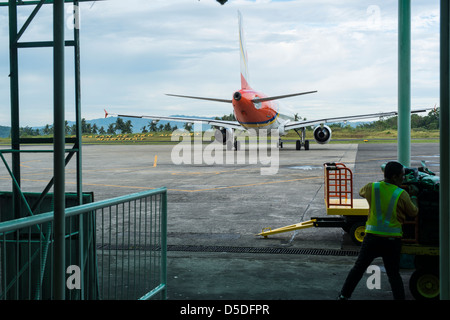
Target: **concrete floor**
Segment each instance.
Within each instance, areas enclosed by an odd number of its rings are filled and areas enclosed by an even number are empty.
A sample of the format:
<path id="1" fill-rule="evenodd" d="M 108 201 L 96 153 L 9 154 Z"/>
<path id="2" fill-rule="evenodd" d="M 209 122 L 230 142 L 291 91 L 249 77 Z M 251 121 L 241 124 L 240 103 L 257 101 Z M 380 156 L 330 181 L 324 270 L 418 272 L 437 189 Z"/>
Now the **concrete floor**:
<path id="1" fill-rule="evenodd" d="M 254 248 L 298 248 L 358 251 L 358 247 L 352 243 L 348 235 L 339 228 L 313 228 L 266 237 L 254 236 L 266 227 L 280 227 L 307 220 L 315 216 L 325 216 L 323 171 L 322 166 L 324 162 L 343 162 L 354 172 L 354 194 L 366 183 L 382 179 L 380 165 L 397 157 L 396 144 L 346 144 L 312 145 L 309 151 L 295 151 L 295 145 L 285 144 L 285 148 L 266 157 L 257 156 L 254 144 L 249 146 L 235 158 L 235 153 L 224 151 L 223 158 L 217 156 L 214 163 L 205 163 L 205 151 L 194 151 L 191 158 L 178 165 L 173 164 L 180 160 L 180 154 L 174 153 L 180 145 L 84 145 L 83 150 L 83 190 L 94 192 L 95 201 L 155 188 L 168 187 L 168 245 L 200 246 L 207 250 L 168 251 L 168 299 L 173 300 L 335 300 L 356 256 L 345 256 L 312 254 L 278 253 L 267 250 L 263 253 L 238 252 L 225 249 L 216 253 L 206 249 L 213 247 Z M 22 188 L 27 192 L 40 192 L 52 176 L 52 163 L 50 154 L 22 154 Z M 391 300 L 392 296 L 386 274 L 382 272 L 380 289 L 367 289 L 366 282 L 370 274 L 364 275 L 353 296 L 354 300 Z M 425 160 L 430 169 L 439 174 L 439 144 L 414 144 L 412 146 L 412 167 L 420 166 L 420 161 Z M 75 160 L 66 167 L 66 191 L 75 191 Z M 5 167 L 0 166 L 0 190 L 7 191 L 11 190 L 11 182 Z M 402 269 L 407 299 L 413 299 L 407 288 L 412 269 Z M 261 174 L 270 167 L 276 174 Z M 374 260 L 382 269 L 382 261 Z"/>

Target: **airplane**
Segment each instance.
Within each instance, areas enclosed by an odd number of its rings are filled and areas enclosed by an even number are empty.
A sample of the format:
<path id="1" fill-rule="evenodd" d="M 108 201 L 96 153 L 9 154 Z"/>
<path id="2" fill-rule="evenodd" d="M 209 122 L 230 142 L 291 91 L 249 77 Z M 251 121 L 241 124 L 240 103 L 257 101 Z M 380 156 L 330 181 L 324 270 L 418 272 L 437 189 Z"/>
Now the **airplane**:
<path id="1" fill-rule="evenodd" d="M 282 136 L 286 135 L 289 130 L 294 130 L 300 138 L 296 142 L 296 150 L 304 149 L 309 151 L 309 140 L 306 140 L 306 127 L 315 127 L 312 134 L 317 144 L 326 144 L 331 140 L 332 130 L 324 123 L 392 116 L 398 115 L 397 111 L 334 117 L 311 120 L 298 121 L 294 117 L 282 113 L 276 100 L 314 93 L 318 90 L 274 96 L 268 96 L 253 89 L 249 83 L 248 58 L 244 39 L 242 14 L 238 10 L 241 88 L 233 93 L 232 99 L 225 99 L 185 95 L 173 94 L 165 94 L 169 96 L 210 101 L 232 104 L 236 121 L 217 120 L 186 117 L 156 116 L 112 114 L 105 111 L 105 118 L 110 115 L 122 117 L 145 118 L 156 120 L 162 120 L 208 124 L 216 128 L 215 140 L 231 149 L 239 150 L 239 143 L 235 134 L 235 130 L 247 130 L 254 129 L 257 134 L 262 130 L 270 133 L 270 130 L 278 130 L 279 141 L 278 147 L 283 148 Z M 431 108 L 411 110 L 411 113 L 425 112 Z"/>

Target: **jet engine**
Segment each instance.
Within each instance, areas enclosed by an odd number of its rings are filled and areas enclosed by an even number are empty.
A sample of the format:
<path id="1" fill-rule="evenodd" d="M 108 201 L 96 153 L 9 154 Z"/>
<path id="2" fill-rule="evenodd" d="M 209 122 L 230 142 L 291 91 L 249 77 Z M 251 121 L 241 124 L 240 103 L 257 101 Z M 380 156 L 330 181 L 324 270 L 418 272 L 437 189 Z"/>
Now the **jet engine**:
<path id="1" fill-rule="evenodd" d="M 331 139 L 332 134 L 332 130 L 327 126 L 326 125 L 322 125 L 315 128 L 313 134 L 315 141 L 320 144 L 327 144 Z"/>
<path id="2" fill-rule="evenodd" d="M 224 145 L 227 144 L 228 141 L 233 142 L 233 130 L 229 128 L 224 128 L 222 129 L 216 129 L 214 136 L 215 136 L 215 141 Z"/>

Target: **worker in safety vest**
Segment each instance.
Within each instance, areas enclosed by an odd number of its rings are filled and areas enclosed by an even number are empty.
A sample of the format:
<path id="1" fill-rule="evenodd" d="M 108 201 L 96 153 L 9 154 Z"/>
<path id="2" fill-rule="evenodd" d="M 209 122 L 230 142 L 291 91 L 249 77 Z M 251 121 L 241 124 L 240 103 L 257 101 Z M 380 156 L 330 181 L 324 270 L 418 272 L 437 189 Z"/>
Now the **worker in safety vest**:
<path id="1" fill-rule="evenodd" d="M 406 216 L 414 217 L 418 214 L 417 197 L 418 189 L 412 185 L 410 189 L 411 196 L 404 190 L 400 188 L 404 177 L 404 167 L 400 163 L 393 161 L 386 164 L 384 171 L 384 181 L 366 184 L 358 193 L 367 200 L 369 204 L 369 214 L 365 230 L 366 234 L 362 243 L 359 255 L 355 264 L 349 273 L 340 293 L 339 299 L 346 299 L 350 298 L 355 288 L 361 279 L 366 270 L 375 258 L 382 257 L 386 271 L 392 290 L 394 298 L 400 300 L 405 298 L 403 283 L 399 270 L 401 249 L 402 225 Z"/>

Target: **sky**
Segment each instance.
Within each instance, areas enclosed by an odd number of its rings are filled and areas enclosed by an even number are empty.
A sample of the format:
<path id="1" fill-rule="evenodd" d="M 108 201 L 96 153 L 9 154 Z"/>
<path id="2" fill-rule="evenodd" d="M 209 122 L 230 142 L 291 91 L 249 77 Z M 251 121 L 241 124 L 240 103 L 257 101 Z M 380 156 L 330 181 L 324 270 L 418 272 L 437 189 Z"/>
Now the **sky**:
<path id="1" fill-rule="evenodd" d="M 113 113 L 147 115 L 221 116 L 232 112 L 232 105 L 228 104 L 171 97 L 165 93 L 230 99 L 233 93 L 240 88 L 238 26 L 237 10 L 242 12 L 249 64 L 250 83 L 253 88 L 270 96 L 316 90 L 317 93 L 282 100 L 286 113 L 295 113 L 310 120 L 318 118 L 397 110 L 398 50 L 398 1 L 354 0 L 229 0 L 224 6 L 212 0 L 107 0 L 99 2 L 87 2 L 80 5 L 82 117 L 88 120 L 104 117 L 104 108 Z M 439 102 L 439 0 L 412 0 L 411 108 L 432 107 Z M 20 126 L 40 126 L 53 123 L 52 51 L 49 47 L 19 50 L 20 114 Z M 9 126 L 10 121 L 8 7 L 0 7 L 0 125 Z M 47 41 L 52 39 L 52 5 L 46 5 L 41 10 L 23 36 L 21 41 Z M 73 48 L 66 48 L 66 120 L 75 120 L 73 67 Z M 66 3 L 66 40 L 73 39 L 72 5 Z M 19 7 L 19 20 L 21 26 L 34 7 Z"/>

